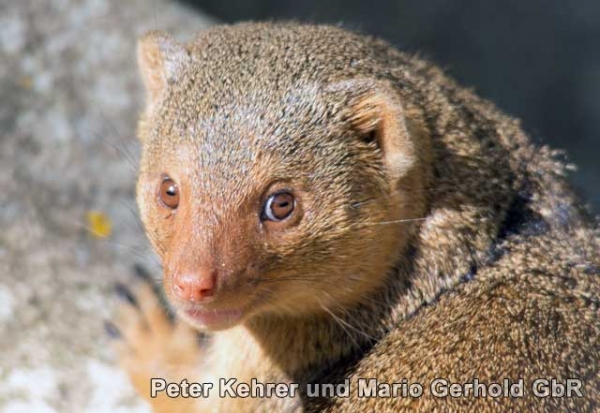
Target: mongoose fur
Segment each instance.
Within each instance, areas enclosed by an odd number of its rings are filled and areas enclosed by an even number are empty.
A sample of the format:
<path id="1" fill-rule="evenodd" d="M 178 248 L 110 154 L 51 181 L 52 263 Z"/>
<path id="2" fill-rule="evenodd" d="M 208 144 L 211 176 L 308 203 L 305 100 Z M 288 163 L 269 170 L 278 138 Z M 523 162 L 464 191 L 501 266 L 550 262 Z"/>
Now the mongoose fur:
<path id="1" fill-rule="evenodd" d="M 147 233 L 164 264 L 163 287 L 177 318 L 171 321 L 147 284 L 138 285 L 136 306 L 124 305 L 118 324 L 124 338 L 118 345 L 121 360 L 141 394 L 160 412 L 355 412 L 438 411 L 509 412 L 594 411 L 599 408 L 600 266 L 598 229 L 566 182 L 566 167 L 558 152 L 532 144 L 518 122 L 456 83 L 431 64 L 398 51 L 385 42 L 334 27 L 285 23 L 249 23 L 211 28 L 184 46 L 159 31 L 140 39 L 138 55 L 148 100 L 138 128 L 143 147 L 137 197 Z M 309 397 L 302 390 L 296 397 L 246 398 L 186 398 L 150 397 L 149 381 L 160 376 L 170 381 L 217 382 L 220 377 L 271 383 L 339 383 L 349 377 L 351 397 Z M 432 397 L 428 385 L 437 377 L 460 383 L 525 379 L 525 397 Z M 377 378 L 379 382 L 422 383 L 422 397 L 357 397 L 358 378 Z M 534 397 L 530 385 L 537 378 L 580 379 L 584 397 Z M 266 196 L 282 189 L 294 195 L 295 208 L 289 218 L 276 222 L 260 218 Z M 161 206 L 157 192 L 167 176 L 178 188 L 177 208 Z M 198 344 L 196 330 L 207 333 Z"/>

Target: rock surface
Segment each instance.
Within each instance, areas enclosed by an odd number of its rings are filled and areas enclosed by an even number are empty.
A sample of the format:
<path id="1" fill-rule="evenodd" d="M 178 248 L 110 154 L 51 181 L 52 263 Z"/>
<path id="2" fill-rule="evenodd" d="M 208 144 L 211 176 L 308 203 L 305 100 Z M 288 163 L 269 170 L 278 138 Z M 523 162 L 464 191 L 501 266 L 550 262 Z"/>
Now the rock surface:
<path id="1" fill-rule="evenodd" d="M 50 1 L 21 0 L 0 2 L 0 221 L 0 411 L 8 413 L 29 412 L 145 412 L 149 408 L 136 398 L 123 373 L 116 366 L 102 324 L 115 306 L 112 289 L 117 280 L 127 282 L 133 264 L 138 261 L 159 274 L 156 258 L 151 253 L 138 221 L 134 198 L 134 186 L 138 148 L 134 133 L 137 114 L 143 97 L 135 63 L 135 41 L 137 36 L 153 28 L 166 29 L 182 39 L 212 24 L 210 19 L 169 0 L 56 0 Z M 109 238 L 103 239 L 93 236 L 89 229 L 88 214 L 95 210 L 111 224 Z"/>

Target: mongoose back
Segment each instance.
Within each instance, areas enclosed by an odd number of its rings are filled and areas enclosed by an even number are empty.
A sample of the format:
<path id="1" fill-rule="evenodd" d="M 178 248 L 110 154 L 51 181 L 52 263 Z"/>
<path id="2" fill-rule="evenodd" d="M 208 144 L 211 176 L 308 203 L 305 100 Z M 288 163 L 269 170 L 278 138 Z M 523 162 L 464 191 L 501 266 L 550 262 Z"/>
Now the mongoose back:
<path id="1" fill-rule="evenodd" d="M 385 42 L 335 27 L 284 23 L 247 23 L 211 28 L 183 46 L 163 32 L 151 32 L 139 41 L 138 60 L 148 99 L 137 131 L 143 146 L 137 192 L 142 221 L 164 267 L 163 288 L 176 319 L 170 319 L 147 283 L 139 282 L 134 292 L 120 290 L 126 300 L 117 323 L 123 340 L 117 341 L 121 360 L 137 388 L 157 412 L 274 412 L 451 411 L 508 412 L 595 411 L 599 403 L 599 231 L 565 181 L 565 165 L 556 151 L 532 144 L 517 122 L 447 77 L 435 66 L 397 50 Z M 195 398 L 166 391 L 164 384 L 181 382 L 206 384 Z M 244 386 L 280 382 L 279 394 L 244 396 Z"/>

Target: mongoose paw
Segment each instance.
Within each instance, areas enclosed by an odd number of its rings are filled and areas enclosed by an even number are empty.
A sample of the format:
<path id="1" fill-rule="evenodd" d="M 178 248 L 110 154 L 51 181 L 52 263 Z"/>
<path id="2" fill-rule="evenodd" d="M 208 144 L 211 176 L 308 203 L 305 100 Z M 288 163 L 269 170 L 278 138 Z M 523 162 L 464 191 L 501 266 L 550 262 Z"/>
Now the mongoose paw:
<path id="1" fill-rule="evenodd" d="M 112 338 L 119 362 L 127 372 L 137 391 L 145 398 L 156 404 L 157 399 L 150 399 L 150 378 L 162 378 L 168 381 L 179 381 L 193 378 L 192 374 L 198 365 L 200 352 L 199 333 L 172 315 L 168 307 L 160 297 L 156 286 L 148 272 L 143 267 L 135 266 L 136 281 L 130 287 L 120 283 L 115 286 L 115 293 L 121 302 L 115 322 L 107 321 L 104 325 L 108 335 Z"/>

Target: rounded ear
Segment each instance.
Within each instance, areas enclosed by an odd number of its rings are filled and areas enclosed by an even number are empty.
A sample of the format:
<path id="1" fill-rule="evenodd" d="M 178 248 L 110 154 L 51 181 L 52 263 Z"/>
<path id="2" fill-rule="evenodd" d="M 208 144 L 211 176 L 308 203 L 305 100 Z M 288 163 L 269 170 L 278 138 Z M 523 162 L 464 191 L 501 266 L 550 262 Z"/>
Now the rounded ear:
<path id="1" fill-rule="evenodd" d="M 406 118 L 404 109 L 399 97 L 392 84 L 386 81 L 367 79 L 356 79 L 335 83 L 327 87 L 328 91 L 342 95 L 347 109 L 346 119 L 355 130 L 366 139 L 375 141 L 381 150 L 392 188 L 397 188 L 398 183 L 418 161 L 420 141 L 420 133 L 415 133 L 412 123 Z"/>
<path id="2" fill-rule="evenodd" d="M 170 83 L 176 82 L 179 78 L 190 58 L 188 51 L 181 45 L 174 40 L 166 33 L 159 31 L 150 31 L 138 40 L 137 53 L 139 70 L 147 93 L 147 105 L 148 109 L 152 108 L 160 98 Z"/>

